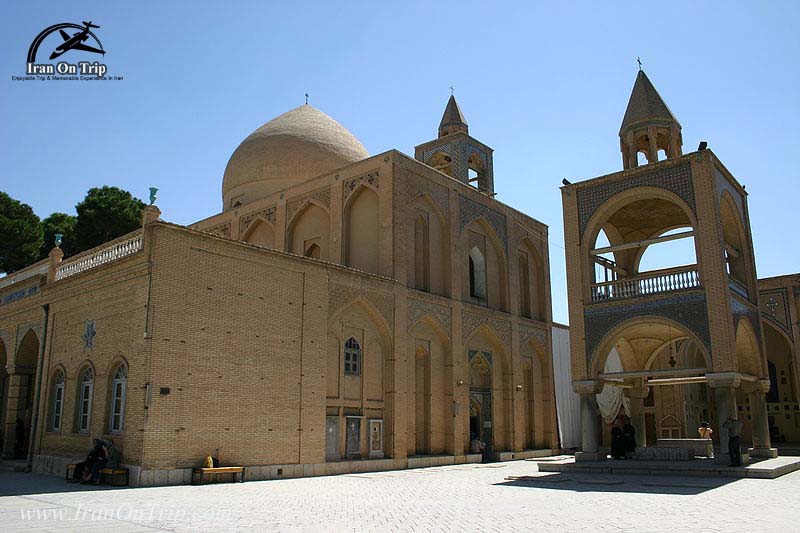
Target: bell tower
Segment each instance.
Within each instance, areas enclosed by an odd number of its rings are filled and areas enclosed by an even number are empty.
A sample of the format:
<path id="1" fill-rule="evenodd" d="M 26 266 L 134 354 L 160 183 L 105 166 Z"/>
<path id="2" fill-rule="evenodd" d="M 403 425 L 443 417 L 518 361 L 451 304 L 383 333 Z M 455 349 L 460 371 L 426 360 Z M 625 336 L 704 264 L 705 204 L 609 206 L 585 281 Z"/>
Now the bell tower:
<path id="1" fill-rule="evenodd" d="M 721 447 L 716 460 L 736 463 L 736 441 L 729 449 L 730 431 L 722 422 L 739 417 L 742 439 L 751 442 L 750 457 L 776 457 L 777 450 L 771 447 L 770 418 L 765 397 L 771 386 L 759 312 L 758 285 L 746 190 L 707 146 L 687 154 L 681 154 L 681 127 L 643 71 L 639 71 L 619 133 L 625 170 L 576 183 L 564 182 L 562 193 L 569 307 L 573 388 L 581 397 L 583 451 L 576 461 L 605 460 L 600 434 L 601 414 L 596 395 L 606 387 L 616 387 L 617 398 L 629 397 L 631 421 L 641 448 L 665 439 L 695 437 L 700 420 L 710 420 Z M 683 254 L 665 246 L 684 239 Z M 649 164 L 636 167 L 638 153 L 644 152 Z M 659 249 L 665 261 L 648 262 L 658 253 Z M 663 161 L 657 161 L 660 149 L 667 153 Z"/>
<path id="2" fill-rule="evenodd" d="M 452 94 L 448 101 L 438 129 L 438 138 L 415 147 L 415 158 L 461 182 L 474 187 L 480 191 L 490 195 L 494 195 L 492 149 L 470 136 L 467 122 L 455 98 Z"/>
<path id="3" fill-rule="evenodd" d="M 624 169 L 636 168 L 638 164 L 638 154 L 643 153 L 649 163 L 657 163 L 659 150 L 663 150 L 667 159 L 682 156 L 682 145 L 681 126 L 653 85 L 643 70 L 639 69 L 619 133 Z"/>

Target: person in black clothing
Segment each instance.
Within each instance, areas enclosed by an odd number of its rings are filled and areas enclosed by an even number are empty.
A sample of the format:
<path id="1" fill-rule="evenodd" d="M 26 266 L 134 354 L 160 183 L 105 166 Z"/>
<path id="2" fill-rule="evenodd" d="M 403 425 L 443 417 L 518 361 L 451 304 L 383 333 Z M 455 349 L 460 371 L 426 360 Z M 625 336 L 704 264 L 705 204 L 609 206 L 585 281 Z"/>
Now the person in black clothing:
<path id="1" fill-rule="evenodd" d="M 101 439 L 94 439 L 93 443 L 94 445 L 92 449 L 87 456 L 85 461 L 77 464 L 74 470 L 72 482 L 90 483 L 99 484 L 100 479 L 99 470 L 103 468 L 108 461 L 108 451 L 106 443 Z"/>
<path id="2" fill-rule="evenodd" d="M 611 456 L 615 459 L 625 459 L 625 441 L 623 431 L 621 427 L 621 423 L 619 419 L 616 419 L 613 424 L 611 432 Z"/>
<path id="3" fill-rule="evenodd" d="M 625 443 L 626 458 L 631 459 L 633 458 L 636 450 L 636 442 L 635 429 L 632 425 L 629 418 L 625 416 L 622 428 L 623 436 Z"/>

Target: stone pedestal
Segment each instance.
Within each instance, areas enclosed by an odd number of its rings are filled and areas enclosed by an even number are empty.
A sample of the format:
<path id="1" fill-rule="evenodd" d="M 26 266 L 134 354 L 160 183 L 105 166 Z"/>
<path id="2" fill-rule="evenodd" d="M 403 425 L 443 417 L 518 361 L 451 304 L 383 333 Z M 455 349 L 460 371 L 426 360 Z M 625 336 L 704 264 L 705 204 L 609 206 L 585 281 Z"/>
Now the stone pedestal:
<path id="1" fill-rule="evenodd" d="M 601 439 L 600 438 L 600 415 L 597 403 L 596 395 L 599 387 L 597 382 L 593 381 L 588 381 L 584 382 L 573 382 L 573 388 L 580 395 L 581 401 L 582 450 L 582 451 L 576 454 L 576 461 L 596 461 L 605 460 L 606 456 L 605 452 L 600 452 Z"/>

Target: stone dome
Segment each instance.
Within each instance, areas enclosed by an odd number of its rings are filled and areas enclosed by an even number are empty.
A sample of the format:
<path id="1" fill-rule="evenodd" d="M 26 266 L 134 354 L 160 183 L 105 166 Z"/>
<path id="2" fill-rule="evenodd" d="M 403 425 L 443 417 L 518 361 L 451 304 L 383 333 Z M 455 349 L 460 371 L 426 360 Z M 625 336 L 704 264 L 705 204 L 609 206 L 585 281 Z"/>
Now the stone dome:
<path id="1" fill-rule="evenodd" d="M 278 116 L 257 129 L 242 141 L 231 157 L 225 170 L 222 189 L 224 210 L 232 209 L 236 203 L 243 205 L 265 197 L 323 174 L 369 157 L 368 153 L 359 140 L 334 119 L 310 105 L 306 104 Z"/>

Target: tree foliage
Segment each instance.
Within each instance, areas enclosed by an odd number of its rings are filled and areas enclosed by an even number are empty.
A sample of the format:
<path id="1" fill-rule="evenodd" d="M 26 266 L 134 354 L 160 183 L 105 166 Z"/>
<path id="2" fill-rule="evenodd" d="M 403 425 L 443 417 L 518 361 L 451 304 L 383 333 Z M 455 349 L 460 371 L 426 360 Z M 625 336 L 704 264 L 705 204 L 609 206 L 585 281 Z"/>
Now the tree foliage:
<path id="1" fill-rule="evenodd" d="M 130 232 L 142 225 L 141 214 L 144 204 L 141 200 L 135 198 L 128 192 L 115 187 L 106 186 L 99 188 L 93 188 L 89 190 L 84 200 L 76 205 L 77 219 L 75 226 L 75 242 L 79 250 L 87 250 Z"/>
<path id="2" fill-rule="evenodd" d="M 0 192 L 0 272 L 11 273 L 31 264 L 36 261 L 43 242 L 43 232 L 39 219 L 35 214 L 30 206 L 14 199 L 4 192 Z"/>
<path id="3" fill-rule="evenodd" d="M 76 217 L 63 213 L 56 212 L 41 221 L 44 237 L 44 241 L 40 250 L 39 259 L 45 259 L 54 246 L 55 234 L 59 234 L 63 235 L 61 247 L 65 257 L 73 255 L 79 252 L 75 239 L 75 235 Z"/>

